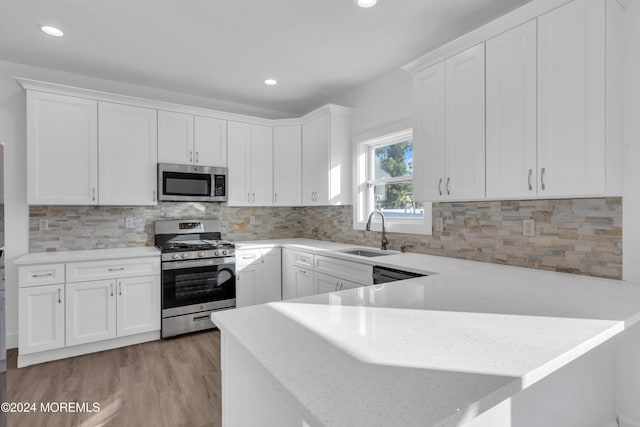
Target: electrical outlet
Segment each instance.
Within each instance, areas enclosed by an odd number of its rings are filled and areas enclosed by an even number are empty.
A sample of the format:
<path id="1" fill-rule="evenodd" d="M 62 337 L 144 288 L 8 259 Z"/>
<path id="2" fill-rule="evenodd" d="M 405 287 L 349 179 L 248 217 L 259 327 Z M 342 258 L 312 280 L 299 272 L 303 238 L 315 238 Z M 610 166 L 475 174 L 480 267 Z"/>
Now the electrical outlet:
<path id="1" fill-rule="evenodd" d="M 41 231 L 45 231 L 49 230 L 49 224 L 48 219 L 40 219 L 39 222 L 39 230 Z"/>
<path id="2" fill-rule="evenodd" d="M 126 217 L 125 222 L 125 227 L 128 229 L 133 229 L 134 227 L 134 218 L 132 217 Z"/>
<path id="3" fill-rule="evenodd" d="M 435 219 L 435 231 L 438 232 L 443 232 L 443 218 L 440 217 Z"/>
<path id="4" fill-rule="evenodd" d="M 535 235 L 535 223 L 533 219 L 529 219 L 527 220 L 523 220 L 523 236 L 532 237 L 536 236 Z"/>

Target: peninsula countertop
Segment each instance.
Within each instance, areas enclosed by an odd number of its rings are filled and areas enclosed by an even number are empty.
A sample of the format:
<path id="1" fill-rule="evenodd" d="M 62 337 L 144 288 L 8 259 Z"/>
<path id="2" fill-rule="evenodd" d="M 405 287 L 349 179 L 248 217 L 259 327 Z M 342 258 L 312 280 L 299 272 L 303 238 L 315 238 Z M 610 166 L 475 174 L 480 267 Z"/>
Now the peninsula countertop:
<path id="1" fill-rule="evenodd" d="M 538 381 L 591 350 L 640 320 L 640 285 L 619 281 L 424 255 L 396 254 L 373 258 L 356 257 L 359 262 L 436 274 L 425 277 L 215 313 L 212 318 L 222 331 L 235 337 L 296 401 L 311 426 L 415 425 L 453 426 L 468 420 Z M 268 244 L 353 260 L 352 256 L 335 251 L 356 246 L 297 239 L 246 243 L 247 247 Z"/>

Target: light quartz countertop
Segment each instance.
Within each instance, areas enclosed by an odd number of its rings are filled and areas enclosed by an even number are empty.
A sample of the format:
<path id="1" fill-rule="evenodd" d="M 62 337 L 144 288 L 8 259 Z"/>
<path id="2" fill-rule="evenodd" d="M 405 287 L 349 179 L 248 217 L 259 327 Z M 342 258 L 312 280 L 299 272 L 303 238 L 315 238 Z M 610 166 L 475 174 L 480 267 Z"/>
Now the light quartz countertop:
<path id="1" fill-rule="evenodd" d="M 56 263 L 62 263 L 88 261 L 118 259 L 160 256 L 160 250 L 152 246 L 147 246 L 143 247 L 120 248 L 108 249 L 82 250 L 52 252 L 32 253 L 23 256 L 15 260 L 15 264 L 20 265 L 30 265 Z"/>
<path id="2" fill-rule="evenodd" d="M 471 419 L 564 366 L 640 320 L 640 285 L 612 280 L 409 253 L 370 258 L 344 254 L 336 251 L 360 246 L 300 239 L 244 242 L 237 245 L 241 249 L 283 247 L 370 264 L 434 274 L 425 277 L 215 313 L 211 317 L 222 331 L 235 337 L 297 402 L 301 412 L 312 426 L 354 426 L 399 425 L 454 426 Z"/>

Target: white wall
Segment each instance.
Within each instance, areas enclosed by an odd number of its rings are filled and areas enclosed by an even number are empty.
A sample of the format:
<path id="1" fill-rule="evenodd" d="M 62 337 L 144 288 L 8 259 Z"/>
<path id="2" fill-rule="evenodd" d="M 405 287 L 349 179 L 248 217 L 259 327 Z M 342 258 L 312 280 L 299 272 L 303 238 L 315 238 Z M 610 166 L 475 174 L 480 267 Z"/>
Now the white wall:
<path id="1" fill-rule="evenodd" d="M 5 143 L 5 200 L 6 312 L 7 346 L 12 348 L 17 346 L 18 315 L 17 282 L 17 269 L 13 263 L 16 258 L 28 253 L 28 219 L 29 211 L 26 199 L 26 123 L 25 118 L 26 102 L 24 93 L 12 77 L 17 76 L 97 90 L 116 93 L 236 113 L 269 118 L 286 118 L 292 115 L 244 105 L 179 94 L 162 90 L 111 81 L 8 62 L 0 61 L 0 143 Z"/>
<path id="2" fill-rule="evenodd" d="M 623 273 L 626 280 L 640 284 L 640 222 L 636 222 L 640 217 L 640 145 L 640 48 L 640 0 L 630 0 L 628 8 L 625 12 L 625 23 L 624 52 L 625 56 L 624 77 L 625 162 L 624 171 L 623 224 Z M 640 427 L 640 324 L 632 328 L 617 339 L 616 366 L 617 371 L 616 384 L 617 413 Z"/>
<path id="3" fill-rule="evenodd" d="M 398 67 L 390 70 L 383 74 L 359 86 L 353 90 L 330 101 L 333 103 L 354 108 L 352 120 L 352 130 L 355 142 L 412 127 L 412 80 L 411 75 Z"/>

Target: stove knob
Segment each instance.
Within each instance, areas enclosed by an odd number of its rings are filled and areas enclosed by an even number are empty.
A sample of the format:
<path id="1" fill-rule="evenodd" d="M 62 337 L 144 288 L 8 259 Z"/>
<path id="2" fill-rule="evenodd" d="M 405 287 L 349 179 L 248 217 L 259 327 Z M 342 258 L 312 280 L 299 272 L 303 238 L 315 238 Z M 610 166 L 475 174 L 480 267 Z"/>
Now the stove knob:
<path id="1" fill-rule="evenodd" d="M 185 252 L 186 253 L 182 253 L 182 258 L 185 259 L 189 257 L 189 254 Z"/>
<path id="2" fill-rule="evenodd" d="M 220 255 L 220 251 L 219 250 L 215 250 L 214 253 L 215 256 L 219 256 Z"/>
<path id="3" fill-rule="evenodd" d="M 223 255 L 228 255 L 228 250 L 224 250 L 222 251 Z"/>
<path id="4" fill-rule="evenodd" d="M 177 259 L 179 258 L 179 254 L 175 253 L 173 254 L 172 254 L 171 258 L 173 259 Z"/>
<path id="5" fill-rule="evenodd" d="M 199 257 L 203 257 L 205 256 L 205 252 L 204 251 L 200 251 L 199 253 L 198 251 L 198 255 Z"/>

